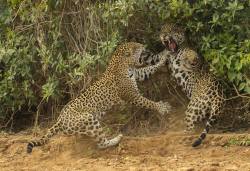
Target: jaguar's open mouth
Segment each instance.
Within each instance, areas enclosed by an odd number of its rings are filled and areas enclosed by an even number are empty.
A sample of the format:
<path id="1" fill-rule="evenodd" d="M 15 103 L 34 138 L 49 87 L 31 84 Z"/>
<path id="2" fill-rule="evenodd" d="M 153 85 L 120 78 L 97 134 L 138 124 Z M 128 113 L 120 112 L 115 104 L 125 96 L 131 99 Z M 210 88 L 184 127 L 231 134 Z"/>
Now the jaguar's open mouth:
<path id="1" fill-rule="evenodd" d="M 191 63 L 192 66 L 196 66 L 198 63 L 198 61 L 197 60 L 193 60 Z"/>
<path id="2" fill-rule="evenodd" d="M 192 62 L 186 62 L 188 63 L 184 64 L 184 67 L 188 70 L 193 70 L 197 68 L 198 62 L 197 60 L 193 60 Z"/>
<path id="3" fill-rule="evenodd" d="M 163 41 L 163 43 L 168 49 L 169 50 L 172 52 L 177 52 L 178 48 L 177 49 L 177 44 L 174 40 L 173 38 L 169 38 L 169 39 Z"/>

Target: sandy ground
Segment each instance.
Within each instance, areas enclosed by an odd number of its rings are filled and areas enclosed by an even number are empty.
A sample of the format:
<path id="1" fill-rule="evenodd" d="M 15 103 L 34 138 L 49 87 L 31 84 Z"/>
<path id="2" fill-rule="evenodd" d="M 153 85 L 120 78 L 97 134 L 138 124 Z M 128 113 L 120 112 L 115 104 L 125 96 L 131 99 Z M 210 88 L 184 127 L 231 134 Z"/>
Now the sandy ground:
<path id="1" fill-rule="evenodd" d="M 200 147 L 196 148 L 191 147 L 192 142 L 198 137 L 200 130 L 196 129 L 198 133 L 190 134 L 184 134 L 182 130 L 186 127 L 183 122 L 184 114 L 184 108 L 178 108 L 177 112 L 168 116 L 169 119 L 167 123 L 168 128 L 164 131 L 153 131 L 148 134 L 141 131 L 138 132 L 130 128 L 133 134 L 129 133 L 122 140 L 119 146 L 103 150 L 97 150 L 95 143 L 86 137 L 69 136 L 57 135 L 52 138 L 49 143 L 41 147 L 34 148 L 31 154 L 26 153 L 27 142 L 36 138 L 29 132 L 22 132 L 11 135 L 0 132 L 0 171 L 92 171 L 162 171 L 230 171 L 250 171 L 250 147 L 242 147 L 227 143 L 232 139 L 241 139 L 246 136 L 249 137 L 249 131 L 234 133 L 221 133 L 215 130 L 209 135 Z M 38 137 L 39 138 L 45 130 L 40 130 Z"/>
<path id="2" fill-rule="evenodd" d="M 33 137 L 22 133 L 13 135 L 1 134 L 0 139 L 0 171 L 22 171 L 26 170 L 35 171 L 62 171 L 60 170 L 69 171 L 80 170 L 93 171 L 98 170 L 102 171 L 125 170 L 137 171 L 138 170 L 173 170 L 192 171 L 196 170 L 209 171 L 225 170 L 229 171 L 250 170 L 250 147 L 241 147 L 233 145 L 228 146 L 227 143 L 230 138 L 239 138 L 247 134 L 210 134 L 204 143 L 198 148 L 193 148 L 189 146 L 198 135 L 186 135 L 181 132 L 169 132 L 159 135 L 155 135 L 144 137 L 124 137 L 119 146 L 104 150 L 97 150 L 94 143 L 86 138 L 74 137 L 68 137 L 60 135 L 54 137 L 47 145 L 40 147 L 34 149 L 32 154 L 26 154 L 26 142 Z"/>

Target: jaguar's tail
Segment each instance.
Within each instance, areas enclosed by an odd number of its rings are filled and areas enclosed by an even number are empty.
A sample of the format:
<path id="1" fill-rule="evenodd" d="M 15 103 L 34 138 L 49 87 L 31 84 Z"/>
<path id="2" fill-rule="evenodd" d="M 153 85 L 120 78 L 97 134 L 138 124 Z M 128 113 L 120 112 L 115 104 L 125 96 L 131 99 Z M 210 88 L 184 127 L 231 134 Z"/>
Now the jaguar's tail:
<path id="1" fill-rule="evenodd" d="M 43 136 L 40 140 L 34 141 L 30 141 L 27 146 L 27 153 L 31 153 L 33 148 L 33 147 L 37 146 L 41 146 L 48 142 L 49 139 L 59 131 L 59 123 L 54 124 L 48 131 L 47 134 Z"/>
<path id="2" fill-rule="evenodd" d="M 206 137 L 207 133 L 209 133 L 209 131 L 212 126 L 215 122 L 216 121 L 215 116 L 211 116 L 213 117 L 209 117 L 208 121 L 206 123 L 205 129 L 203 131 L 200 136 L 192 145 L 192 147 L 196 147 L 199 146 Z"/>

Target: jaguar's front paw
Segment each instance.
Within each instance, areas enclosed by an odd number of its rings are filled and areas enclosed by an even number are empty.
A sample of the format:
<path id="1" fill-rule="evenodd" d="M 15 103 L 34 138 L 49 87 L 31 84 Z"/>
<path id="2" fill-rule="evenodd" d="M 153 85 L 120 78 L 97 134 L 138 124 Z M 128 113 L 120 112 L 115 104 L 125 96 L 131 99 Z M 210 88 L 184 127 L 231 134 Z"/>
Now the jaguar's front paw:
<path id="1" fill-rule="evenodd" d="M 168 58 L 166 56 L 162 56 L 160 59 L 159 63 L 161 66 L 165 66 L 168 62 Z"/>
<path id="2" fill-rule="evenodd" d="M 159 107 L 159 109 L 158 110 L 161 115 L 164 115 L 170 112 L 172 107 L 171 106 L 168 102 L 164 102 L 160 101 L 159 103 L 158 101 Z"/>

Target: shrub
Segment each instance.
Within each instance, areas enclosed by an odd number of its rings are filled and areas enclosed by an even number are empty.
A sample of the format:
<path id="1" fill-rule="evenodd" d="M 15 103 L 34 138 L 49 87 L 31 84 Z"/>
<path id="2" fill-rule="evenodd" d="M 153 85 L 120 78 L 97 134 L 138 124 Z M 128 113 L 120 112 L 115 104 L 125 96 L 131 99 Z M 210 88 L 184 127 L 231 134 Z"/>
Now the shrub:
<path id="1" fill-rule="evenodd" d="M 99 31 L 94 28 L 100 29 L 97 8 L 95 3 L 88 3 L 87 1 L 82 4 L 77 4 L 67 1 L 37 1 L 35 2 L 30 0 L 20 1 L 3 1 L 4 8 L 0 9 L 0 27 L 1 25 L 0 40 L 0 102 L 1 106 L 0 111 L 0 121 L 4 121 L 14 114 L 33 113 L 47 105 L 51 102 L 56 106 L 65 103 L 69 97 L 75 96 L 83 86 L 80 85 L 84 83 L 90 69 L 97 61 L 103 66 L 106 62 L 106 58 L 116 45 L 119 34 L 112 33 L 112 34 L 107 33 L 108 37 L 106 39 L 106 31 Z M 68 20 L 75 17 L 84 18 L 84 23 L 73 23 L 77 20 L 72 20 L 70 24 Z M 66 11 L 65 5 L 73 10 L 80 7 L 83 12 L 78 14 L 76 11 Z M 81 30 L 83 25 L 86 30 Z M 44 105 L 37 105 L 42 103 Z"/>
<path id="2" fill-rule="evenodd" d="M 158 37 L 160 27 L 167 21 L 175 22 L 187 29 L 191 44 L 204 55 L 210 66 L 212 72 L 229 80 L 237 85 L 239 90 L 250 93 L 250 76 L 249 72 L 250 60 L 250 26 L 249 21 L 250 1 L 226 0 L 205 0 L 189 3 L 183 0 L 171 0 L 167 1 L 151 0 L 129 0 L 103 1 L 71 1 L 47 0 L 43 1 L 19 0 L 9 0 L 3 2 L 0 8 L 0 102 L 0 120 L 6 120 L 11 114 L 34 113 L 42 100 L 44 108 L 48 108 L 51 101 L 55 105 L 64 104 L 69 97 L 75 96 L 82 88 L 87 86 L 89 77 L 95 77 L 94 72 L 106 65 L 107 59 L 119 42 L 132 40 L 146 44 L 150 49 L 159 50 L 161 44 Z"/>

